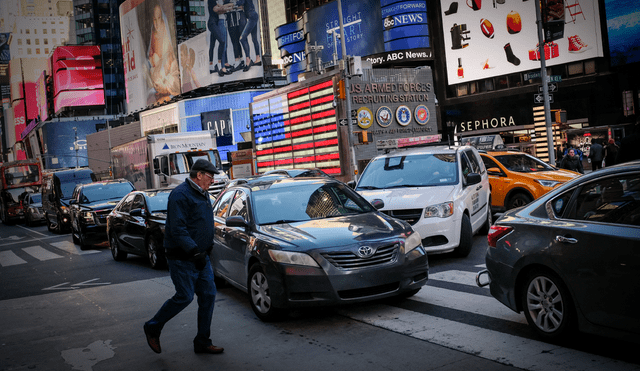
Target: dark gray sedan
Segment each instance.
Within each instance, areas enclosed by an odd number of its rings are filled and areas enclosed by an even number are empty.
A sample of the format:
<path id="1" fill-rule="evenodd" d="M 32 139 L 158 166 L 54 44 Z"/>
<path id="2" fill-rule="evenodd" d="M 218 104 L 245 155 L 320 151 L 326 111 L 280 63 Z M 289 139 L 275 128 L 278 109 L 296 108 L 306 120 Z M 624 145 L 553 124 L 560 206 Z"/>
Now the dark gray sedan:
<path id="1" fill-rule="evenodd" d="M 487 269 L 477 275 L 478 286 L 486 285 L 489 278 L 491 295 L 516 312 L 524 311 L 527 321 L 542 337 L 551 339 L 565 336 L 576 328 L 585 332 L 636 340 L 640 332 L 640 315 L 637 296 L 640 291 L 640 160 L 602 169 L 575 179 L 550 192 L 522 208 L 508 211 L 494 223 L 488 235 Z"/>
<path id="2" fill-rule="evenodd" d="M 382 201 L 374 200 L 375 207 L 343 183 L 328 177 L 320 178 L 291 178 L 275 180 L 254 185 L 240 184 L 227 189 L 218 198 L 214 206 L 215 224 L 215 241 L 212 253 L 212 260 L 216 276 L 249 293 L 250 303 L 257 316 L 264 321 L 280 318 L 287 308 L 352 303 L 400 295 L 409 296 L 415 294 L 428 280 L 428 258 L 422 246 L 420 236 L 405 222 L 388 216 L 376 210 L 382 206 Z"/>

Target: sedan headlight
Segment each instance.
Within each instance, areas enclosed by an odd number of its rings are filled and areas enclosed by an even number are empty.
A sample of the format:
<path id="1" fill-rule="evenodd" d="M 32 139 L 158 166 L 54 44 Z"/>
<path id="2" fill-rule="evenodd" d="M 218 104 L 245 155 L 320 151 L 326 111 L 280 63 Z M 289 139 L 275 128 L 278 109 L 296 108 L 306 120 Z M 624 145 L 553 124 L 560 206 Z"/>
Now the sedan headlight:
<path id="1" fill-rule="evenodd" d="M 422 246 L 421 241 L 421 237 L 419 233 L 418 232 L 414 232 L 405 239 L 404 248 L 404 253 L 407 254 L 418 247 Z"/>
<path id="2" fill-rule="evenodd" d="M 444 203 L 428 206 L 425 208 L 424 217 L 426 218 L 435 217 L 446 218 L 452 216 L 454 211 L 454 203 L 450 201 Z"/>
<path id="3" fill-rule="evenodd" d="M 95 224 L 93 213 L 88 211 L 83 211 L 85 212 L 81 212 L 81 216 L 84 220 L 86 224 Z"/>
<path id="4" fill-rule="evenodd" d="M 552 180 L 548 180 L 536 179 L 536 181 L 544 187 L 552 188 L 561 183 L 562 182 Z"/>
<path id="5" fill-rule="evenodd" d="M 287 264 L 307 266 L 315 267 L 319 267 L 318 263 L 310 256 L 304 253 L 292 252 L 277 250 L 269 250 L 269 254 L 272 260 L 275 262 Z"/>

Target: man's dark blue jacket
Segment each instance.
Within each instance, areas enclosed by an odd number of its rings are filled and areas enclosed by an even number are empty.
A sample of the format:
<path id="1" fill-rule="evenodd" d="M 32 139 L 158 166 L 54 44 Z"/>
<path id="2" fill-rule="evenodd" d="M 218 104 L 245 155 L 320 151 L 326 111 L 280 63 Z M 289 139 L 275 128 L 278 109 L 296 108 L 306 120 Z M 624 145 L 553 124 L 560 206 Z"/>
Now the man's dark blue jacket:
<path id="1" fill-rule="evenodd" d="M 199 188 L 191 179 L 187 178 L 184 183 L 177 186 L 169 195 L 167 209 L 167 217 L 165 226 L 164 245 L 167 259 L 190 260 L 196 252 L 204 251 L 208 254 L 211 250 L 213 244 L 214 230 L 214 223 L 212 206 L 208 192 Z"/>

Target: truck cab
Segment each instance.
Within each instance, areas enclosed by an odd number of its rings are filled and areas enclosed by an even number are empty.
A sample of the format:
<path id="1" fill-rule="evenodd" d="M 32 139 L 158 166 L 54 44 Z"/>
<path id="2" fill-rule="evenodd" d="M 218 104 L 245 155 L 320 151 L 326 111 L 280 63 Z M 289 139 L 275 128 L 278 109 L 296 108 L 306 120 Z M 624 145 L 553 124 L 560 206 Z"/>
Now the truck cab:
<path id="1" fill-rule="evenodd" d="M 209 161 L 215 165 L 220 170 L 220 174 L 215 174 L 215 181 L 209 189 L 210 193 L 215 196 L 223 189 L 229 180 L 226 174 L 222 170 L 222 162 L 217 150 L 211 149 L 210 150 L 192 151 L 165 154 L 154 157 L 153 164 L 154 173 L 158 176 L 159 183 L 157 188 L 174 187 L 183 182 L 188 177 L 192 165 L 199 159 L 204 159 Z"/>

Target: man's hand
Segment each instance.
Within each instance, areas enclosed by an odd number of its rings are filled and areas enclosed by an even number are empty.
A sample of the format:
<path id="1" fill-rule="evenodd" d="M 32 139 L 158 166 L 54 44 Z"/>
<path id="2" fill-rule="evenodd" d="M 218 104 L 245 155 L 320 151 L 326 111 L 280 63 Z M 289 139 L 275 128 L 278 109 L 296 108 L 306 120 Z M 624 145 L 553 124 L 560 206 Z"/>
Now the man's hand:
<path id="1" fill-rule="evenodd" d="M 200 251 L 200 252 L 195 253 L 192 258 L 193 263 L 194 262 L 196 269 L 200 271 L 204 269 L 206 265 L 206 252 L 204 252 Z"/>

